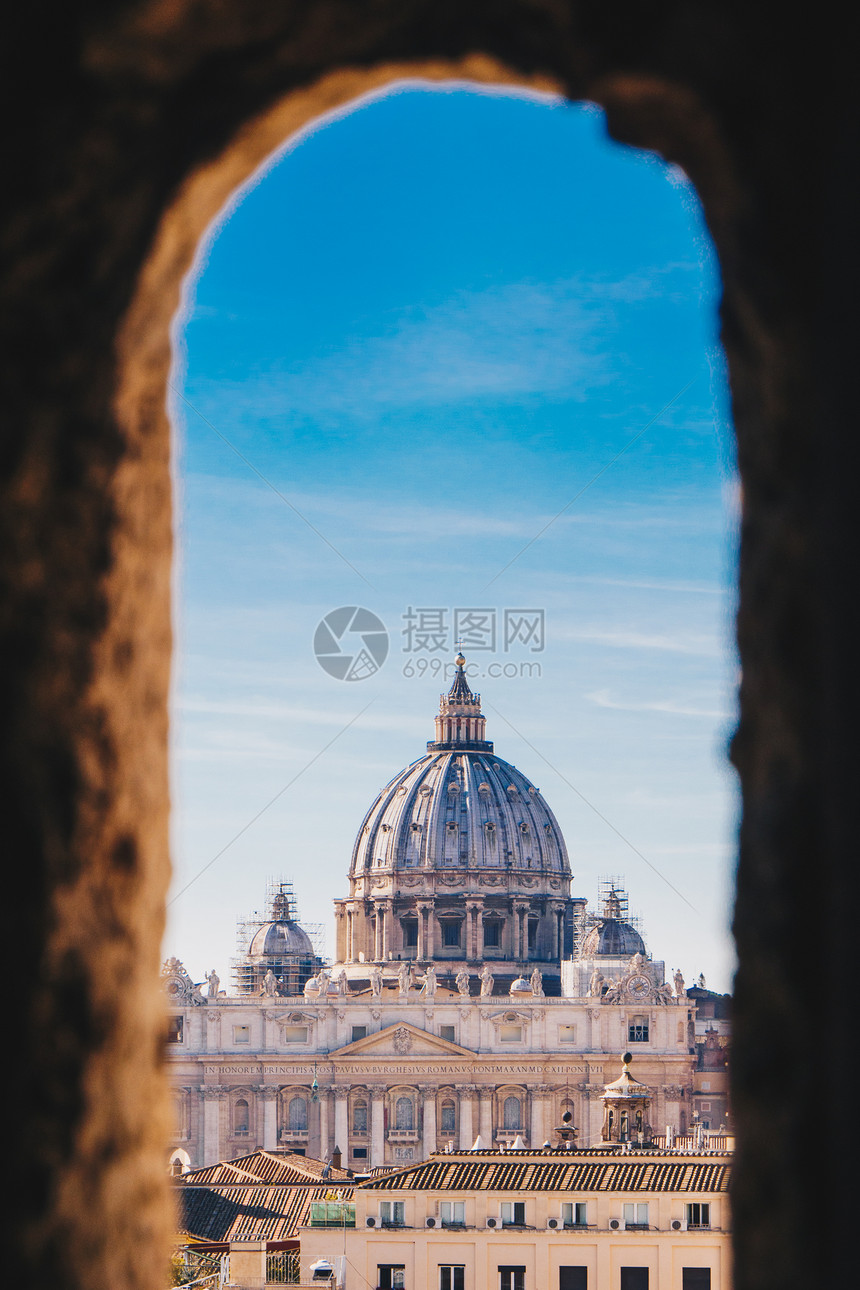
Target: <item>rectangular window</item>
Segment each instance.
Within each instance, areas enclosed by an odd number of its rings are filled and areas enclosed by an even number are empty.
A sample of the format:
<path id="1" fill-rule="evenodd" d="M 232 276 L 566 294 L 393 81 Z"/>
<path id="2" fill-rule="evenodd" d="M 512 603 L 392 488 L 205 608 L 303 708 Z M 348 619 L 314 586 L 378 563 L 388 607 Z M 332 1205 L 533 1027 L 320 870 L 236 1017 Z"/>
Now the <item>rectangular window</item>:
<path id="1" fill-rule="evenodd" d="M 465 1225 L 465 1201 L 446 1202 L 440 1203 L 440 1218 L 443 1226 L 461 1226 Z"/>
<path id="2" fill-rule="evenodd" d="M 649 1269 L 645 1267 L 620 1267 L 620 1290 L 649 1290 Z"/>
<path id="3" fill-rule="evenodd" d="M 251 1035 L 250 1026 L 244 1025 L 238 1025 L 233 1027 L 234 1043 L 241 1044 L 249 1044 L 251 1040 Z"/>
<path id="4" fill-rule="evenodd" d="M 529 920 L 527 928 L 527 933 L 528 949 L 533 951 L 536 947 L 537 941 L 537 934 L 539 923 L 536 921 Z"/>
<path id="5" fill-rule="evenodd" d="M 442 942 L 444 947 L 459 947 L 460 943 L 460 922 L 447 920 L 441 923 L 442 931 Z"/>
<path id="6" fill-rule="evenodd" d="M 310 1227 L 355 1227 L 355 1205 L 347 1202 L 315 1201 L 310 1204 Z"/>
<path id="7" fill-rule="evenodd" d="M 405 1265 L 377 1265 L 378 1270 L 377 1283 L 379 1290 L 405 1290 Z"/>
<path id="8" fill-rule="evenodd" d="M 562 1204 L 562 1222 L 565 1227 L 578 1227 L 587 1225 L 587 1203 L 583 1202 L 566 1202 Z"/>
<path id="9" fill-rule="evenodd" d="M 684 1267 L 682 1271 L 682 1290 L 711 1290 L 711 1269 L 707 1267 L 696 1267 L 692 1268 Z"/>
<path id="10" fill-rule="evenodd" d="M 404 936 L 404 946 L 407 948 L 413 948 L 417 947 L 418 941 L 418 924 L 417 920 L 404 920 L 402 924 Z"/>
<path id="11" fill-rule="evenodd" d="M 456 1041 L 455 1030 L 455 1026 L 451 1025 L 442 1025 L 440 1028 L 440 1037 L 447 1041 L 454 1043 Z"/>
<path id="12" fill-rule="evenodd" d="M 501 924 L 496 921 L 490 921 L 484 923 L 484 938 L 483 942 L 485 947 L 494 948 L 498 948 L 500 944 L 500 936 Z"/>
<path id="13" fill-rule="evenodd" d="M 351 1029 L 352 1038 L 352 1042 L 366 1037 L 367 1033 L 367 1025 L 353 1025 Z"/>
<path id="14" fill-rule="evenodd" d="M 354 1147 L 352 1151 L 353 1158 L 357 1161 L 362 1160 L 366 1160 L 368 1151 L 367 1147 Z"/>
<path id="15" fill-rule="evenodd" d="M 282 1035 L 284 1044 L 303 1043 L 308 1043 L 308 1026 L 302 1026 L 288 1025 L 282 1027 Z"/>
<path id="16" fill-rule="evenodd" d="M 587 1266 L 579 1265 L 559 1266 L 559 1290 L 588 1290 Z"/>
<path id="17" fill-rule="evenodd" d="M 525 1290 L 525 1266 L 499 1266 L 499 1290 Z"/>
<path id="18" fill-rule="evenodd" d="M 439 1290 L 465 1290 L 465 1265 L 439 1265 Z"/>
<path id="19" fill-rule="evenodd" d="M 710 1207 L 709 1203 L 690 1203 L 686 1205 L 687 1228 L 710 1228 Z"/>
<path id="20" fill-rule="evenodd" d="M 559 1025 L 559 1041 L 562 1043 L 575 1043 L 576 1039 L 576 1029 L 575 1025 Z"/>
<path id="21" fill-rule="evenodd" d="M 526 1222 L 525 1209 L 525 1202 L 502 1202 L 500 1210 L 500 1215 L 503 1226 L 525 1226 Z"/>
<path id="22" fill-rule="evenodd" d="M 649 1207 L 647 1203 L 624 1203 L 623 1208 L 623 1217 L 626 1228 L 636 1227 L 647 1228 L 649 1223 Z"/>
<path id="23" fill-rule="evenodd" d="M 523 1030 L 521 1025 L 501 1025 L 499 1028 L 499 1036 L 500 1042 L 507 1043 L 522 1042 Z"/>
<path id="24" fill-rule="evenodd" d="M 404 1226 L 405 1222 L 405 1203 L 401 1201 L 382 1201 L 380 1204 L 380 1221 L 385 1226 Z"/>
<path id="25" fill-rule="evenodd" d="M 628 1042 L 632 1043 L 643 1042 L 648 1042 L 649 1038 L 649 1022 L 647 1017 L 641 1016 L 637 1016 L 630 1019 L 628 1029 Z"/>
<path id="26" fill-rule="evenodd" d="M 183 1035 L 184 1017 L 180 1015 L 168 1017 L 167 1043 L 183 1043 Z"/>

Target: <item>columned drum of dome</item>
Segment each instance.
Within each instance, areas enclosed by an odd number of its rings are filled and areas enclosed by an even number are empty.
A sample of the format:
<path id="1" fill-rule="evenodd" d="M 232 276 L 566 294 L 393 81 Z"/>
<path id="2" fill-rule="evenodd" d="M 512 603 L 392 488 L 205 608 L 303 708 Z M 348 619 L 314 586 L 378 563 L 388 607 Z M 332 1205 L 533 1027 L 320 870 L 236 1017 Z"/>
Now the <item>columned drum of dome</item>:
<path id="1" fill-rule="evenodd" d="M 409 960 L 446 966 L 452 973 L 490 961 L 494 967 L 496 993 L 503 993 L 528 964 L 545 974 L 547 993 L 557 993 L 560 957 L 569 949 L 573 902 L 570 896 L 571 872 L 566 847 L 558 822 L 538 789 L 519 770 L 496 755 L 486 736 L 479 696 L 469 688 L 463 655 L 459 655 L 453 685 L 441 698 L 434 740 L 427 744 L 427 754 L 394 777 L 376 798 L 362 822 L 351 857 L 349 898 L 336 902 L 339 962 L 346 965 L 351 978 L 361 977 L 361 964 Z"/>

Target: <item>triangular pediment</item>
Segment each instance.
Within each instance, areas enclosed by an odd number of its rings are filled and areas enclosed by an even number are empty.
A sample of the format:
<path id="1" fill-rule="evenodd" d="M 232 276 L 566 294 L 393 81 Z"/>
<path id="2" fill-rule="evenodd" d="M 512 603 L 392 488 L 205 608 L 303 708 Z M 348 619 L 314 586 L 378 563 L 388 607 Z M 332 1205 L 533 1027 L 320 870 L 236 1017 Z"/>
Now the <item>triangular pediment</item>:
<path id="1" fill-rule="evenodd" d="M 351 1056 L 390 1058 L 456 1057 L 473 1059 L 475 1055 L 473 1051 L 417 1027 L 408 1022 L 400 1021 L 387 1026 L 381 1030 L 354 1041 L 332 1052 L 331 1058 Z"/>

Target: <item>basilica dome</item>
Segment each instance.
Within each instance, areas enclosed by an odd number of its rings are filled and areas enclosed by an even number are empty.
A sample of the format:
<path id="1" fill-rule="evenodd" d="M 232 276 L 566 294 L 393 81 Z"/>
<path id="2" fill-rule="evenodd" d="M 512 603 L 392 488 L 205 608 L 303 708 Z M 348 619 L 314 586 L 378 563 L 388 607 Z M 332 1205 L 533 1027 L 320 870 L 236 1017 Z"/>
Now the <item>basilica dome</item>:
<path id="1" fill-rule="evenodd" d="M 490 752 L 433 750 L 394 777 L 378 796 L 363 821 L 352 855 L 351 876 L 387 869 L 513 869 L 570 876 L 566 846 L 558 822 L 538 789 L 518 769 Z"/>
<path id="2" fill-rule="evenodd" d="M 571 873 L 566 846 L 559 824 L 538 788 L 521 771 L 497 755 L 486 735 L 479 694 L 472 693 L 465 674 L 465 659 L 459 654 L 453 684 L 441 697 L 434 738 L 424 755 L 396 775 L 377 796 L 361 823 L 351 857 L 349 898 L 334 903 L 338 920 L 338 961 L 349 965 L 405 958 L 448 963 L 451 971 L 466 970 L 489 959 L 508 965 L 495 979 L 495 989 L 502 991 L 531 964 L 552 975 L 572 935 Z"/>

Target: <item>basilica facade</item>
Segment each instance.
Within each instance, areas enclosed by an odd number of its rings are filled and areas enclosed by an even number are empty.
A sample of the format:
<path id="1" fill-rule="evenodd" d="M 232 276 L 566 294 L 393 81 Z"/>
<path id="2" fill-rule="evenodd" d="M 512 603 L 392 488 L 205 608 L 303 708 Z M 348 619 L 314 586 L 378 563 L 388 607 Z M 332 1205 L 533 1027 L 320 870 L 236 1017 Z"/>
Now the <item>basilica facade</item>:
<path id="1" fill-rule="evenodd" d="M 594 914 L 570 891 L 572 878 L 566 844 L 550 806 L 522 772 L 496 755 L 486 733 L 479 696 L 471 691 L 460 654 L 452 687 L 441 698 L 434 737 L 423 756 L 393 778 L 376 798 L 360 827 L 350 863 L 348 896 L 336 901 L 337 949 L 334 965 L 323 965 L 280 888 L 237 963 L 231 990 L 223 990 L 214 971 L 202 985 L 192 982 L 179 960 L 168 960 L 161 973 L 168 1004 L 168 1059 L 175 1106 L 174 1166 L 194 1168 L 262 1148 L 300 1151 L 325 1161 L 336 1151 L 353 1171 L 419 1162 L 438 1149 L 541 1147 L 566 1115 L 584 1146 L 600 1138 L 604 1090 L 624 1049 L 635 1051 L 639 1077 L 648 1088 L 652 1131 L 683 1133 L 691 1128 L 696 1008 L 679 972 L 667 983 L 663 963 L 652 958 L 627 912 L 623 891 L 612 885 Z"/>

